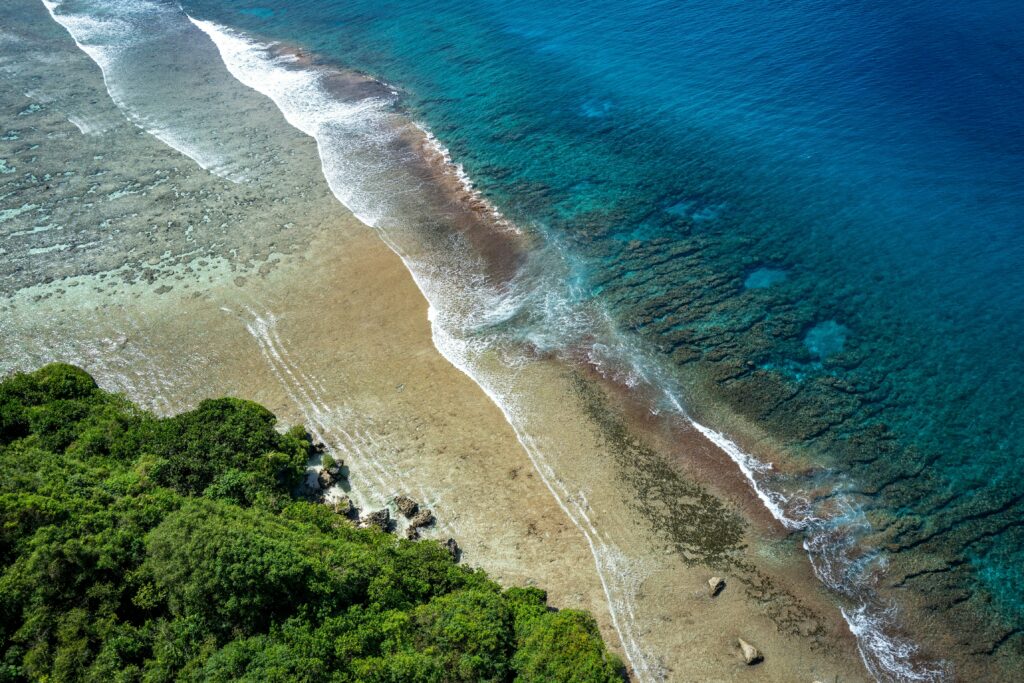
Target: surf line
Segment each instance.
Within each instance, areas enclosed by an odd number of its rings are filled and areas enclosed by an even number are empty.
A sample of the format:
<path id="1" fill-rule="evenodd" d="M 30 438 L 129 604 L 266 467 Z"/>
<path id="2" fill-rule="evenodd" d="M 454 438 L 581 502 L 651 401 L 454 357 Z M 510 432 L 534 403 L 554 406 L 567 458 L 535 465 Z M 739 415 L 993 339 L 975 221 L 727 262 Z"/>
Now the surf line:
<path id="1" fill-rule="evenodd" d="M 236 184 L 244 182 L 247 178 L 229 169 L 227 160 L 183 139 L 168 127 L 155 125 L 151 118 L 139 112 L 128 102 L 118 86 L 113 73 L 118 54 L 124 46 L 89 40 L 99 36 L 90 36 L 90 30 L 101 30 L 104 21 L 95 17 L 78 15 L 60 11 L 63 7 L 63 0 L 41 0 L 54 22 L 64 28 L 80 50 L 88 56 L 98 67 L 108 95 L 128 122 L 194 161 L 202 169 Z M 168 11 L 158 5 L 143 1 L 136 5 L 136 11 Z M 80 120 L 68 119 L 84 134 L 103 132 L 87 129 Z"/>
<path id="2" fill-rule="evenodd" d="M 910 662 L 919 649 L 915 644 L 887 633 L 895 614 L 895 604 L 882 609 L 873 608 L 866 600 L 858 600 L 858 605 L 852 609 L 840 606 L 840 612 L 857 643 L 859 655 L 868 672 L 877 680 L 931 683 L 946 679 L 941 664 L 937 667 L 925 665 L 915 668 Z M 672 392 L 664 389 L 664 394 L 678 414 L 731 459 L 744 475 L 755 494 L 779 523 L 791 530 L 801 530 L 813 535 L 816 523 L 828 524 L 828 520 L 809 515 L 801 519 L 790 517 L 784 510 L 785 498 L 777 493 L 766 489 L 758 480 L 757 474 L 772 470 L 772 463 L 764 463 L 743 451 L 739 446 L 725 435 L 696 421 Z M 827 579 L 828 559 L 822 559 L 826 567 L 815 561 L 816 553 L 812 552 L 814 537 L 805 538 L 803 545 L 816 575 L 829 589 L 842 593 L 840 588 Z"/>

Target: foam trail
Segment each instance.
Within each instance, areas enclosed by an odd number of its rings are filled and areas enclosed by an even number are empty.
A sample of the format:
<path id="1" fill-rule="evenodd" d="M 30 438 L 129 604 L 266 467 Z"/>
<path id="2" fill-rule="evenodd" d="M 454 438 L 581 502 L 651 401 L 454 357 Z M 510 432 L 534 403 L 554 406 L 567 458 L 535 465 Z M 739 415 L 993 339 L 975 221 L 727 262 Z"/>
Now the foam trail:
<path id="1" fill-rule="evenodd" d="M 212 61 L 213 53 L 185 33 L 191 28 L 176 5 L 152 0 L 85 0 L 78 2 L 63 0 L 41 0 L 53 20 L 65 28 L 80 49 L 94 61 L 100 69 L 109 96 L 129 121 L 167 145 L 195 161 L 202 168 L 234 182 L 241 182 L 245 178 L 241 153 L 207 133 L 218 128 L 218 122 L 207 121 L 203 116 L 218 109 L 203 101 L 218 94 L 205 84 L 204 73 L 209 67 L 203 63 L 207 51 Z M 71 121 L 85 133 L 95 132 L 87 122 L 77 119 Z"/>
<path id="2" fill-rule="evenodd" d="M 387 175 L 390 169 L 384 149 L 394 136 L 386 125 L 388 99 L 368 98 L 350 104 L 331 97 L 324 91 L 323 74 L 308 68 L 295 68 L 297 60 L 289 55 L 273 56 L 268 52 L 272 46 L 259 44 L 214 23 L 189 17 L 192 23 L 209 36 L 218 49 L 228 71 L 241 83 L 271 99 L 289 124 L 314 139 L 317 143 L 325 177 L 332 192 L 360 221 L 371 227 L 378 227 L 379 220 L 389 213 L 389 201 L 400 188 L 388 188 L 385 182 L 376 187 L 366 181 Z M 371 153 L 355 157 L 350 151 L 366 146 Z"/>
<path id="3" fill-rule="evenodd" d="M 876 680 L 898 682 L 909 681 L 927 683 L 946 680 L 943 664 L 922 664 L 915 667 L 912 662 L 919 649 L 916 645 L 892 633 L 896 610 L 894 605 L 879 606 L 863 595 L 859 577 L 855 577 L 852 586 L 849 574 L 852 567 L 861 564 L 864 571 L 869 562 L 857 563 L 851 560 L 850 553 L 857 551 L 853 537 L 857 530 L 867 534 L 871 527 L 863 512 L 847 498 L 840 496 L 837 503 L 841 510 L 830 518 L 814 515 L 805 505 L 796 506 L 797 515 L 789 514 L 786 509 L 794 507 L 783 495 L 766 487 L 761 478 L 773 469 L 770 463 L 763 463 L 744 451 L 725 435 L 694 420 L 671 391 L 665 391 L 668 401 L 692 426 L 731 458 L 744 475 L 754 492 L 777 521 L 789 529 L 802 529 L 805 535 L 804 548 L 807 552 L 816 576 L 827 586 L 838 593 L 852 598 L 856 604 L 854 608 L 841 607 L 840 611 L 858 645 L 858 651 L 865 666 Z M 875 553 L 870 559 L 879 559 Z"/>
<path id="4" fill-rule="evenodd" d="M 690 424 L 698 431 L 721 450 L 727 454 L 739 468 L 756 494 L 775 519 L 791 530 L 802 528 L 807 524 L 802 520 L 791 519 L 784 511 L 785 500 L 779 493 L 770 491 L 761 485 L 755 473 L 763 473 L 772 470 L 771 463 L 764 463 L 744 452 L 731 440 L 724 435 L 691 419 Z M 672 400 L 681 413 L 686 413 L 681 406 L 673 396 Z"/>
<path id="5" fill-rule="evenodd" d="M 69 114 L 67 117 L 68 121 L 74 125 L 83 135 L 99 135 L 109 129 L 109 125 L 104 121 L 100 121 L 90 118 Z"/>

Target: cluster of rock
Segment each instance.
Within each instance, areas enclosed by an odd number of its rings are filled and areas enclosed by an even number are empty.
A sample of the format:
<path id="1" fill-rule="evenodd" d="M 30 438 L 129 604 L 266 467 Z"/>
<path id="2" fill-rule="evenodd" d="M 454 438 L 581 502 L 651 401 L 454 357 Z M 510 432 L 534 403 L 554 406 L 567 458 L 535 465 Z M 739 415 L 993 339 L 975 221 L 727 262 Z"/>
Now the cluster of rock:
<path id="1" fill-rule="evenodd" d="M 392 521 L 390 517 L 390 511 L 386 508 L 369 512 L 359 517 L 357 526 L 364 529 L 369 528 L 377 528 L 384 532 L 389 532 L 392 528 Z"/>
<path id="2" fill-rule="evenodd" d="M 310 494 L 314 499 L 330 506 L 334 512 L 354 521 L 358 528 L 376 528 L 385 533 L 393 532 L 396 525 L 387 507 L 362 514 L 354 505 L 347 495 L 329 496 L 328 491 L 346 479 L 344 462 L 325 458 L 329 464 L 316 472 L 315 485 L 310 485 Z M 399 495 L 394 500 L 397 511 L 408 521 L 405 530 L 405 538 L 415 541 L 419 539 L 421 530 L 433 526 L 437 520 L 430 509 L 421 506 L 407 495 Z M 461 550 L 454 539 L 449 538 L 441 544 L 457 562 L 461 556 Z M 320 443 L 313 446 L 317 452 L 324 453 L 326 448 Z"/>
<path id="3" fill-rule="evenodd" d="M 758 649 L 742 638 L 737 638 L 737 643 L 744 660 L 747 665 L 754 665 L 762 662 L 764 658 L 762 654 Z M 726 581 L 721 577 L 717 576 L 713 576 L 708 579 L 707 583 L 710 597 L 715 598 L 726 588 Z"/>
<path id="4" fill-rule="evenodd" d="M 436 521 L 432 511 L 426 508 L 421 508 L 418 503 L 409 497 L 404 495 L 400 495 L 395 498 L 396 505 L 400 513 L 409 521 L 405 533 L 406 537 L 411 540 L 417 540 L 420 535 L 420 529 L 432 526 Z"/>
<path id="5" fill-rule="evenodd" d="M 317 479 L 320 489 L 325 491 L 341 481 L 344 477 L 344 465 L 343 461 L 334 461 L 329 466 L 321 468 L 318 473 Z"/>

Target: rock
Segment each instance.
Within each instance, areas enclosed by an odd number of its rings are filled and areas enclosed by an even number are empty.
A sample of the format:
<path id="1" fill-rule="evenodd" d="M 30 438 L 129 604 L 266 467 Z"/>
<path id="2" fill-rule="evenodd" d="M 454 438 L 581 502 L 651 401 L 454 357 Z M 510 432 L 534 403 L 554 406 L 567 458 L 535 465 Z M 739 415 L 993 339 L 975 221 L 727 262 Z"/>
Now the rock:
<path id="1" fill-rule="evenodd" d="M 375 527 L 385 532 L 389 531 L 391 523 L 390 514 L 387 508 L 369 513 L 361 518 L 358 524 L 359 528 L 368 528 Z"/>
<path id="2" fill-rule="evenodd" d="M 327 469 L 320 469 L 317 476 L 317 481 L 321 489 L 326 489 L 331 487 L 334 482 L 334 477 Z"/>
<path id="3" fill-rule="evenodd" d="M 419 540 L 420 534 L 417 528 L 412 526 L 406 528 L 405 533 L 406 539 L 414 541 Z"/>
<path id="4" fill-rule="evenodd" d="M 458 562 L 461 556 L 461 550 L 455 540 L 450 538 L 441 544 L 451 555 L 454 561 Z"/>
<path id="5" fill-rule="evenodd" d="M 336 514 L 347 516 L 352 512 L 353 507 L 351 501 L 348 496 L 342 496 L 331 503 L 333 510 Z"/>
<path id="6" fill-rule="evenodd" d="M 419 508 L 418 504 L 408 496 L 400 495 L 394 499 L 399 511 L 408 519 L 412 518 L 417 512 Z"/>
<path id="7" fill-rule="evenodd" d="M 326 471 L 333 479 L 344 478 L 344 461 L 340 459 L 336 459 L 332 453 L 326 452 L 326 448 L 321 443 L 318 451 L 321 455 L 322 469 Z"/>
<path id="8" fill-rule="evenodd" d="M 716 576 L 712 576 L 708 581 L 710 595 L 713 597 L 717 596 L 725 588 L 726 584 L 723 578 Z"/>
<path id="9" fill-rule="evenodd" d="M 738 639 L 738 644 L 742 652 L 746 664 L 753 665 L 763 661 L 763 657 L 759 650 L 741 638 Z"/>
<path id="10" fill-rule="evenodd" d="M 435 518 L 432 512 L 428 509 L 424 508 L 417 513 L 415 515 L 410 521 L 410 526 L 414 528 L 426 527 L 431 525 L 435 522 Z"/>

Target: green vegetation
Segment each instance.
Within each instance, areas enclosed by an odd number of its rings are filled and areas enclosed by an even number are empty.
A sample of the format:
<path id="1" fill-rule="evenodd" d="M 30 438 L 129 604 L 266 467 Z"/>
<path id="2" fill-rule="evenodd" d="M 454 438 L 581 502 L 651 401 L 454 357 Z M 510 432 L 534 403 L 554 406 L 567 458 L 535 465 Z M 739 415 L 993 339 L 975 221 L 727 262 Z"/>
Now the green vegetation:
<path id="1" fill-rule="evenodd" d="M 293 496 L 311 452 L 310 440 L 302 428 L 278 433 L 273 414 L 257 404 L 232 398 L 204 401 L 192 412 L 160 419 L 97 387 L 91 377 L 75 367 L 54 364 L 30 374 L 15 374 L 0 385 L 0 681 L 395 681 L 621 681 L 622 663 L 605 649 L 592 617 L 582 612 L 550 610 L 543 591 L 527 587 L 503 590 L 481 571 L 462 567 L 436 542 L 409 542 L 375 530 L 359 530 L 328 508 Z"/>

